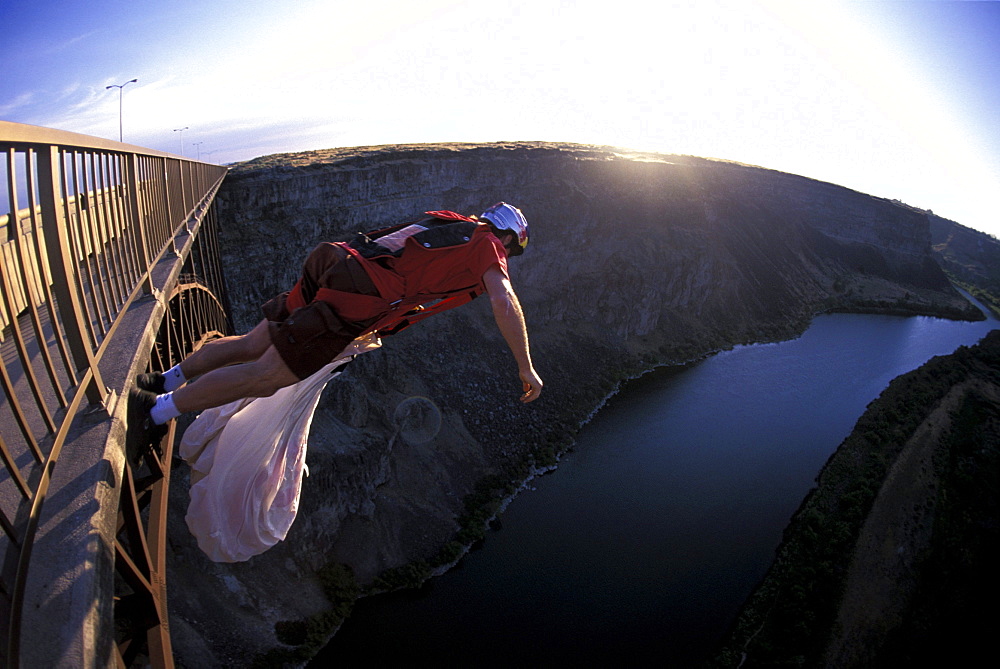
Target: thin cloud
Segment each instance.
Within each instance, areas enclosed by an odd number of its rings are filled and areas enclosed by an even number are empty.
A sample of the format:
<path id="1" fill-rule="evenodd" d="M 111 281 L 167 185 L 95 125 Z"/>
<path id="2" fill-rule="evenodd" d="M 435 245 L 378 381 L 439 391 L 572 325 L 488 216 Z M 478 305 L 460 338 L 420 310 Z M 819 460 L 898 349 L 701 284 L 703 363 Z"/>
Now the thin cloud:
<path id="1" fill-rule="evenodd" d="M 34 104 L 36 99 L 36 95 L 34 91 L 21 92 L 12 102 L 4 104 L 0 104 L 0 117 L 4 117 L 12 115 L 22 109 L 27 108 Z"/>
<path id="2" fill-rule="evenodd" d="M 53 55 L 65 52 L 88 40 L 99 32 L 95 30 L 69 38 L 58 43 L 52 44 L 42 48 L 42 53 L 47 56 Z"/>

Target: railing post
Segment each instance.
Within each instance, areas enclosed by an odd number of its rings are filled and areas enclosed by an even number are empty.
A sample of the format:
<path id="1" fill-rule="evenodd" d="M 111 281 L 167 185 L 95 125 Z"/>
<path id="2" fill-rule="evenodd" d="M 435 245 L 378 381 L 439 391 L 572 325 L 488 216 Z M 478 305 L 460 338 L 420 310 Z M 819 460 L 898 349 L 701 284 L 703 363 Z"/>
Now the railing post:
<path id="1" fill-rule="evenodd" d="M 58 308 L 74 360 L 78 370 L 92 369 L 92 380 L 87 389 L 88 401 L 94 404 L 103 403 L 107 392 L 102 380 L 92 348 L 86 340 L 83 310 L 76 289 L 78 284 L 67 224 L 64 219 L 59 190 L 59 174 L 60 164 L 58 147 L 52 146 L 37 152 L 40 202 L 42 211 L 42 225 Z"/>
<path id="2" fill-rule="evenodd" d="M 165 230 L 171 245 L 171 250 L 175 255 L 179 255 L 174 231 L 175 215 L 174 210 L 177 206 L 172 206 L 175 198 L 171 197 L 174 187 L 171 183 L 171 159 L 163 158 L 163 166 L 164 200 L 166 212 L 166 219 Z"/>
<path id="3" fill-rule="evenodd" d="M 149 295 L 154 292 L 151 279 L 148 260 L 151 256 L 146 228 L 146 223 L 142 214 L 142 209 L 139 205 L 139 185 L 138 176 L 139 172 L 138 163 L 138 155 L 133 153 L 129 157 L 127 161 L 127 170 L 128 204 L 134 224 L 139 236 L 139 255 L 143 265 L 140 269 L 144 275 L 144 279 L 142 283 L 142 292 Z"/>

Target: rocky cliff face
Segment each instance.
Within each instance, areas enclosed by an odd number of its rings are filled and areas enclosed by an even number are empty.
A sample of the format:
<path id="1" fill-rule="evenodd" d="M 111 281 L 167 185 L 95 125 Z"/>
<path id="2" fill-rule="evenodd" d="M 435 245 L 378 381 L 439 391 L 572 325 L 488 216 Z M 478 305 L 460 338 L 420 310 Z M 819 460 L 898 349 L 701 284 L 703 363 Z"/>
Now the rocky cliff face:
<path id="1" fill-rule="evenodd" d="M 1000 315 L 1000 241 L 989 235 L 963 226 L 950 220 L 929 214 L 933 254 L 938 263 L 954 280 L 973 293 L 976 297 L 990 306 L 994 313 Z"/>
<path id="2" fill-rule="evenodd" d="M 516 368 L 492 322 L 488 304 L 475 303 L 438 316 L 387 340 L 382 350 L 360 357 L 328 388 L 314 421 L 300 514 L 286 542 L 244 565 L 212 565 L 193 547 L 182 524 L 174 528 L 175 567 L 171 577 L 172 626 L 181 659 L 235 663 L 277 644 L 273 623 L 312 616 L 326 607 L 314 573 L 329 561 L 349 564 L 363 585 L 387 569 L 421 560 L 439 564 L 442 547 L 454 538 L 469 494 L 498 495 L 567 446 L 578 426 L 623 379 L 658 364 L 678 364 L 739 343 L 787 338 L 800 332 L 815 313 L 826 310 L 875 310 L 975 318 L 978 314 L 953 289 L 931 257 L 927 215 L 836 186 L 750 166 L 687 157 L 630 153 L 610 148 L 532 143 L 343 149 L 263 158 L 234 167 L 220 194 L 223 249 L 237 327 L 243 332 L 259 320 L 259 304 L 294 284 L 304 255 L 319 241 L 411 219 L 428 210 L 449 209 L 472 214 L 501 199 L 521 206 L 532 226 L 528 252 L 511 262 L 512 279 L 527 316 L 533 356 L 547 388 L 538 402 L 521 406 Z M 407 443 L 392 418 L 399 403 L 410 396 L 428 397 L 442 412 L 441 432 L 427 443 Z M 175 516 L 184 508 L 183 490 L 176 486 Z"/>

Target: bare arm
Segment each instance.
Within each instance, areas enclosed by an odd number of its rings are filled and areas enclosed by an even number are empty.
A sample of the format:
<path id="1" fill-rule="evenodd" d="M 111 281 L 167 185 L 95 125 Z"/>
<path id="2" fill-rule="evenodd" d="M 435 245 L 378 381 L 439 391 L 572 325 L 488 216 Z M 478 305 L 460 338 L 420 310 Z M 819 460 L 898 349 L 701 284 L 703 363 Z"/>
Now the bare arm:
<path id="1" fill-rule="evenodd" d="M 508 278 L 503 274 L 497 265 L 493 265 L 483 276 L 483 281 L 490 299 L 492 309 L 498 328 L 515 358 L 523 385 L 524 395 L 520 398 L 524 402 L 530 402 L 537 398 L 542 390 L 543 383 L 534 370 L 531 360 L 527 333 L 521 307 Z"/>

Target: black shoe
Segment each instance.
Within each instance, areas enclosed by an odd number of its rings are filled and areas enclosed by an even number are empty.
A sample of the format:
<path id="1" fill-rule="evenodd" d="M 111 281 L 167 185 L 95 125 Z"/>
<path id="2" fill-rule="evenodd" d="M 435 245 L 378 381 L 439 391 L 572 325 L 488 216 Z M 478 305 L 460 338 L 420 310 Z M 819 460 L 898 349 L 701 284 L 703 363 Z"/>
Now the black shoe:
<path id="1" fill-rule="evenodd" d="M 152 372 L 139 375 L 136 378 L 136 384 L 141 390 L 150 391 L 158 395 L 165 393 L 165 378 L 161 372 Z"/>
<path id="2" fill-rule="evenodd" d="M 167 425 L 158 425 L 154 422 L 150 412 L 157 400 L 157 393 L 135 387 L 129 391 L 128 426 L 126 439 L 133 461 L 137 462 L 142 455 L 152 448 L 162 455 L 160 443 L 168 431 Z"/>

